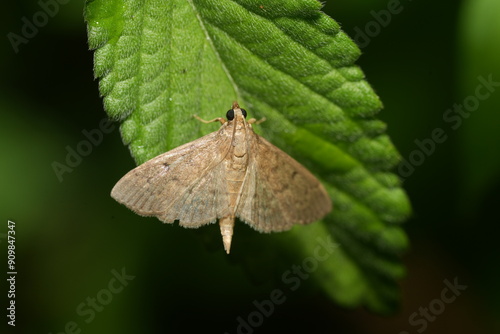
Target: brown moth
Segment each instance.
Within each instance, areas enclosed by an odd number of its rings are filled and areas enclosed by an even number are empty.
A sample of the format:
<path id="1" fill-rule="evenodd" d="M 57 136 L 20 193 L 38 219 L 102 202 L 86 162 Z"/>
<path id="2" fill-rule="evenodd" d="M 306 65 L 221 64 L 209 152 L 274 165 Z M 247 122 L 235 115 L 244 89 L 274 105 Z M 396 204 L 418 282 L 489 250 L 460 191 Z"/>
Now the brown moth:
<path id="1" fill-rule="evenodd" d="M 288 155 L 254 132 L 250 124 L 257 123 L 255 119 L 246 120 L 246 112 L 235 101 L 226 115 L 227 119 L 219 118 L 209 121 L 205 121 L 196 116 L 201 121 L 207 123 L 219 121 L 222 125 L 219 130 L 153 158 L 127 173 L 112 189 L 111 196 L 138 214 L 145 216 L 155 216 L 164 223 L 179 221 L 179 225 L 188 228 L 195 228 L 219 221 L 225 251 L 229 254 L 233 232 L 235 216 L 256 230 L 262 232 L 271 232 L 288 230 L 295 224 L 307 224 L 322 218 L 332 209 L 331 200 L 321 183 L 304 167 Z"/>

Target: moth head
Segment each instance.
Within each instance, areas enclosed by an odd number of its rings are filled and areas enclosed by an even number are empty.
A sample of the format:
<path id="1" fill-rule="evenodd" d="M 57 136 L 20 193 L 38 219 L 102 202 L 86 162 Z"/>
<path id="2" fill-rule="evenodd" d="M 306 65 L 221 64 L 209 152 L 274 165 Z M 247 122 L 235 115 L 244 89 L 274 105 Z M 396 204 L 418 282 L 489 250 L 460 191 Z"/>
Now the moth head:
<path id="1" fill-rule="evenodd" d="M 239 110 L 241 113 L 244 117 L 245 118 L 247 117 L 247 113 L 245 109 L 242 109 L 238 107 L 238 108 L 231 109 L 227 111 L 226 116 L 227 120 L 230 121 L 234 119 L 235 115 Z"/>

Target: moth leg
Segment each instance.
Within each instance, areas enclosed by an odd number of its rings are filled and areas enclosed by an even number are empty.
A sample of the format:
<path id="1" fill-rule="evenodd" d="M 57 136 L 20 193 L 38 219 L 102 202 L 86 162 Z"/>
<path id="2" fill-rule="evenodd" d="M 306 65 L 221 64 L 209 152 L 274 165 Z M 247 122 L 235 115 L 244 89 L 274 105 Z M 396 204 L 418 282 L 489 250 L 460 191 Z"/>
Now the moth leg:
<path id="1" fill-rule="evenodd" d="M 208 123 L 217 122 L 217 121 L 221 123 L 222 124 L 223 124 L 227 121 L 223 118 L 219 117 L 208 121 L 203 119 L 196 115 L 193 115 L 193 117 L 204 123 Z"/>
<path id="2" fill-rule="evenodd" d="M 266 119 L 265 117 L 261 118 L 263 119 L 257 120 L 254 118 L 249 119 L 247 122 L 247 123 L 252 124 L 259 124 L 267 120 Z"/>

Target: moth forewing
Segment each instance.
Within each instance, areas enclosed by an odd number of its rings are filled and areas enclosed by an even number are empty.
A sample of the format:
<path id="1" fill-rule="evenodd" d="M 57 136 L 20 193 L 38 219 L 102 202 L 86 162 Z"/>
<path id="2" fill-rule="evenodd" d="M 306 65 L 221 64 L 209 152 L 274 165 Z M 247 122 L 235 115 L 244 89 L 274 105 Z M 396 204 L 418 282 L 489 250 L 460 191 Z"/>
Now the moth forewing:
<path id="1" fill-rule="evenodd" d="M 237 212 L 237 216 L 258 231 L 269 232 L 288 230 L 295 224 L 304 224 L 311 223 L 323 217 L 332 209 L 331 201 L 326 191 L 320 182 L 304 167 L 284 152 L 255 133 L 251 145 L 253 149 L 248 168 L 245 182 L 242 192 L 242 197 Z"/>
<path id="2" fill-rule="evenodd" d="M 229 144 L 225 141 L 221 141 L 215 132 L 181 146 L 148 161 L 137 167 L 128 173 L 116 184 L 111 193 L 112 197 L 138 214 L 145 216 L 155 216 L 165 223 L 172 223 L 179 219 L 183 227 L 197 227 L 215 221 L 218 215 L 212 210 L 217 208 L 216 202 L 225 202 L 226 194 L 214 191 L 212 184 L 207 180 L 220 179 L 217 169 L 213 169 L 220 164 L 221 158 L 220 150 L 227 150 Z M 198 189 L 194 193 L 198 194 L 197 208 L 201 202 L 200 194 L 215 194 L 204 198 L 206 206 L 204 210 L 200 210 L 189 215 L 190 207 L 187 205 L 193 205 L 193 189 Z M 210 173 L 217 173 L 216 177 Z"/>
<path id="3" fill-rule="evenodd" d="M 225 250 L 229 254 L 235 217 L 239 218 L 255 229 L 262 232 L 284 231 L 296 224 L 305 224 L 318 220 L 328 213 L 332 207 L 330 199 L 321 183 L 304 167 L 285 153 L 254 132 L 251 123 L 260 123 L 253 120 L 245 121 L 246 111 L 235 102 L 226 115 L 228 121 L 218 118 L 208 122 L 219 121 L 222 125 L 217 131 L 174 149 L 148 161 L 129 172 L 116 184 L 111 193 L 112 197 L 138 214 L 145 216 L 155 216 L 165 223 L 172 223 L 177 220 L 182 227 L 196 228 L 219 220 Z"/>

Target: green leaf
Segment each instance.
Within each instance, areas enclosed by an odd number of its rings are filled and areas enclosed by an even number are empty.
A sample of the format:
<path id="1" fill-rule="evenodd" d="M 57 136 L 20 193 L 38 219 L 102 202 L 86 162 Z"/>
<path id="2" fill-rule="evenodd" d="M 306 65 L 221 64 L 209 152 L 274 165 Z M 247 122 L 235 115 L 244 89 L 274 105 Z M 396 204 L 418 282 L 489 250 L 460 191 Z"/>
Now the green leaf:
<path id="1" fill-rule="evenodd" d="M 100 91 L 104 98 L 104 106 L 110 117 L 120 120 L 122 137 L 138 164 L 177 146 L 216 130 L 216 126 L 203 124 L 193 119 L 192 115 L 197 114 L 206 119 L 222 117 L 235 99 L 255 118 L 267 117 L 267 121 L 256 128 L 258 132 L 301 162 L 322 179 L 333 200 L 335 210 L 322 221 L 308 226 L 298 226 L 285 234 L 283 245 L 300 260 L 312 256 L 320 238 L 330 237 L 340 247 L 312 273 L 318 285 L 333 299 L 345 306 L 365 305 L 378 312 L 391 311 L 397 300 L 396 280 L 405 273 L 399 258 L 409 243 L 399 224 L 410 214 L 410 205 L 397 177 L 389 171 L 399 162 L 399 155 L 385 133 L 385 125 L 373 117 L 382 107 L 380 100 L 365 80 L 363 72 L 353 64 L 361 52 L 334 20 L 320 11 L 321 5 L 317 0 L 278 0 L 261 2 L 249 0 L 207 0 L 145 1 L 96 0 L 87 2 L 85 14 L 88 23 L 89 45 L 95 52 L 95 75 L 100 78 Z M 260 240 L 272 237 L 259 235 Z"/>

